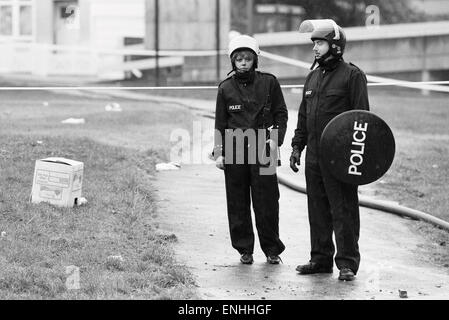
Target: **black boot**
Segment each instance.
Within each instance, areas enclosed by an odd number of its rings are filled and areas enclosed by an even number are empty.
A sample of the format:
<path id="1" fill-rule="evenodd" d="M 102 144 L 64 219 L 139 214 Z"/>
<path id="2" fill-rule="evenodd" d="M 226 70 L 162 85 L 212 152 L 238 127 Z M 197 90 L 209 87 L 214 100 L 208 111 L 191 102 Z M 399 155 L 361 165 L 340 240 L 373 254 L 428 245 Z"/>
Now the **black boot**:
<path id="1" fill-rule="evenodd" d="M 340 273 L 338 279 L 344 281 L 351 281 L 355 279 L 355 274 L 351 269 L 347 268 L 342 268 L 340 271 Z"/>
<path id="2" fill-rule="evenodd" d="M 241 263 L 246 264 L 252 264 L 253 262 L 253 255 L 250 253 L 243 253 L 240 258 Z"/>
<path id="3" fill-rule="evenodd" d="M 300 274 L 306 274 L 325 273 L 330 273 L 334 272 L 332 266 L 325 266 L 314 262 L 310 262 L 304 265 L 298 265 L 296 269 Z"/>

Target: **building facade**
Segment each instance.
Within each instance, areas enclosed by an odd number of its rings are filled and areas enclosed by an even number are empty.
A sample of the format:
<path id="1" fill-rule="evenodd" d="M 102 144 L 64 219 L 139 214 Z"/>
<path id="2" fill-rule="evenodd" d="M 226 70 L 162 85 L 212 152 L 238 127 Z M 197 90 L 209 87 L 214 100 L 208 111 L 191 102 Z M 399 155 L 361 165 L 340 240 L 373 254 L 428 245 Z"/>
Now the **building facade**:
<path id="1" fill-rule="evenodd" d="M 0 63 L 0 72 L 28 72 L 41 75 L 75 75 L 105 78 L 113 78 L 124 74 L 120 65 L 125 59 L 122 55 L 102 52 L 109 50 L 119 50 L 127 48 L 128 39 L 140 39 L 142 49 L 145 30 L 145 0 L 129 0 L 125 2 L 118 0 L 0 0 L 0 44 L 4 57 Z"/>
<path id="2" fill-rule="evenodd" d="M 179 81 L 179 68 L 182 68 L 181 81 L 210 81 L 225 76 L 228 62 L 224 54 L 219 57 L 215 54 L 194 57 L 178 55 L 169 57 L 165 56 L 158 58 L 156 66 L 154 55 L 150 52 L 145 57 L 145 51 L 155 50 L 155 0 L 0 0 L 0 47 L 4 56 L 0 61 L 0 73 L 30 73 L 43 76 L 61 75 L 87 77 L 93 79 L 121 79 L 132 74 L 142 77 L 142 72 L 154 70 L 158 66 L 167 70 L 175 70 Z M 213 51 L 217 49 L 226 49 L 230 25 L 230 0 L 158 0 L 158 41 L 160 50 L 194 50 Z M 127 54 L 123 50 L 140 50 L 138 55 Z"/>
<path id="3" fill-rule="evenodd" d="M 227 75 L 229 68 L 229 58 L 224 54 L 217 55 L 216 50 L 222 50 L 226 52 L 229 40 L 231 13 L 231 0 L 146 0 L 146 35 L 145 44 L 147 49 L 151 50 L 158 49 L 162 51 L 172 50 L 187 51 L 185 50 L 203 51 L 205 55 L 189 55 L 183 56 L 182 77 L 182 82 L 209 82 L 218 81 Z"/>

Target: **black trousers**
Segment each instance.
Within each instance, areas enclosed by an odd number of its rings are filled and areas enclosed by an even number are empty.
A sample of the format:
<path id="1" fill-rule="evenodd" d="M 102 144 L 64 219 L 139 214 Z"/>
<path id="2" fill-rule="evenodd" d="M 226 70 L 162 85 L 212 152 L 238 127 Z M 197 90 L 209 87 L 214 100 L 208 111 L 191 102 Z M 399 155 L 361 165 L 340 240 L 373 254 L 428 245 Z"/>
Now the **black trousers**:
<path id="1" fill-rule="evenodd" d="M 306 161 L 305 173 L 306 177 L 311 244 L 311 261 L 328 266 L 332 266 L 335 249 L 332 237 L 334 231 L 337 250 L 335 261 L 338 269 L 347 267 L 357 273 L 360 262 L 360 256 L 358 243 L 360 227 L 358 196 L 358 186 L 343 183 L 334 178 L 326 168 L 318 163 Z"/>
<path id="2" fill-rule="evenodd" d="M 228 217 L 232 246 L 241 254 L 246 253 L 253 253 L 254 247 L 254 234 L 252 225 L 251 210 L 251 198 L 255 215 L 256 226 L 261 248 L 266 256 L 273 255 L 278 255 L 284 251 L 285 247 L 279 237 L 279 192 L 277 174 L 267 175 L 260 175 L 260 166 L 256 164 L 227 164 L 224 171 L 225 177 L 226 194 Z"/>

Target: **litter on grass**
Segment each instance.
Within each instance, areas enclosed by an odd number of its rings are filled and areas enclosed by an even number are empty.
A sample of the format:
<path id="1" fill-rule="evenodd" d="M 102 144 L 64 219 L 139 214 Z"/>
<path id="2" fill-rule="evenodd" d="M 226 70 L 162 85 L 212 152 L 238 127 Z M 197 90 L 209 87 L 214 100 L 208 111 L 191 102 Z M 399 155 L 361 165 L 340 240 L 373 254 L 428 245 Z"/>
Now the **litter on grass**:
<path id="1" fill-rule="evenodd" d="M 81 206 L 87 204 L 88 202 L 86 198 L 84 197 L 80 197 L 79 199 L 78 197 L 77 206 Z"/>
<path id="2" fill-rule="evenodd" d="M 68 118 L 68 119 L 61 121 L 61 123 L 66 124 L 83 124 L 85 123 L 85 119 L 83 118 Z"/>
<path id="3" fill-rule="evenodd" d="M 58 157 L 47 158 L 36 160 L 33 181 L 31 196 L 31 203 L 49 202 L 54 205 L 64 207 L 72 207 L 81 200 L 84 163 L 70 159 Z"/>
<path id="4" fill-rule="evenodd" d="M 105 111 L 110 112 L 122 112 L 122 108 L 121 108 L 120 104 L 119 104 L 115 102 L 111 103 L 110 103 L 105 106 Z"/>
<path id="5" fill-rule="evenodd" d="M 179 170 L 181 167 L 182 166 L 178 163 L 172 162 L 168 163 L 162 163 L 156 164 L 156 171 L 164 171 L 175 170 Z"/>

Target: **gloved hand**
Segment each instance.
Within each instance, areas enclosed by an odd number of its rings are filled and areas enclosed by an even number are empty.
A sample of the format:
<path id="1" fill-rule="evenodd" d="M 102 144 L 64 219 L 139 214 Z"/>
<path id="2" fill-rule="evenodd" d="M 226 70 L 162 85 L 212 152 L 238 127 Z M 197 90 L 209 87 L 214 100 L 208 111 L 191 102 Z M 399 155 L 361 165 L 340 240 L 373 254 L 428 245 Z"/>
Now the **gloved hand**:
<path id="1" fill-rule="evenodd" d="M 216 167 L 219 169 L 224 170 L 224 158 L 223 156 L 219 156 L 216 160 Z"/>
<path id="2" fill-rule="evenodd" d="M 290 157 L 290 167 L 295 173 L 299 171 L 299 170 L 296 165 L 300 165 L 301 152 L 300 152 L 298 147 L 294 145 L 292 153 Z"/>

